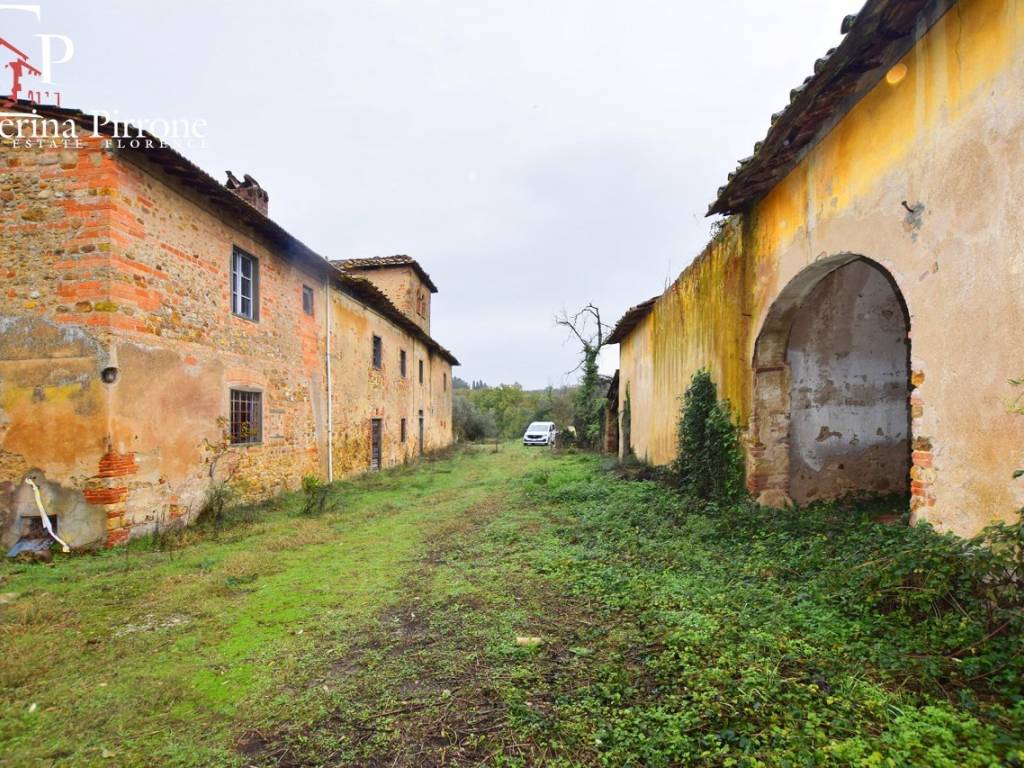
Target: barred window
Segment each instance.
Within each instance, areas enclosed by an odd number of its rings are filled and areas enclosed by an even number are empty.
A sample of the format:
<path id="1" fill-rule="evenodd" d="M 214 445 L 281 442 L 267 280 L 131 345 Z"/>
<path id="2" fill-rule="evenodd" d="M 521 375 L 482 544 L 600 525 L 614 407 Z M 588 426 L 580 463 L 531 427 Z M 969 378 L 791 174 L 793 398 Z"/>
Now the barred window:
<path id="1" fill-rule="evenodd" d="M 302 293 L 302 304 L 304 313 L 311 316 L 314 315 L 314 290 L 310 287 L 303 284 Z"/>
<path id="2" fill-rule="evenodd" d="M 232 311 L 235 315 L 252 320 L 259 320 L 259 272 L 257 259 L 236 246 L 232 256 L 231 285 Z"/>
<path id="3" fill-rule="evenodd" d="M 372 363 L 374 368 L 379 369 L 382 367 L 382 341 L 381 337 L 374 335 L 372 338 Z"/>
<path id="4" fill-rule="evenodd" d="M 262 438 L 262 393 L 255 391 L 230 389 L 230 444 L 240 445 L 260 443 Z"/>

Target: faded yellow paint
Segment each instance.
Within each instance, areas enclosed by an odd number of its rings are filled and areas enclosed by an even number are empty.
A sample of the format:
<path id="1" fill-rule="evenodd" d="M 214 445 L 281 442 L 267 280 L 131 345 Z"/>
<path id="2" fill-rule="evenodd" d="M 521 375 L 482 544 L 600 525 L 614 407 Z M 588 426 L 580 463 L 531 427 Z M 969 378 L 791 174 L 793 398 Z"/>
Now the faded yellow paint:
<path id="1" fill-rule="evenodd" d="M 882 79 L 815 144 L 788 175 L 744 214 L 732 217 L 722 232 L 662 295 L 650 313 L 620 345 L 620 399 L 630 385 L 632 449 L 640 456 L 661 464 L 673 459 L 679 399 L 696 369 L 708 367 L 746 428 L 754 408 L 752 363 L 756 339 L 774 301 L 791 281 L 820 259 L 851 252 L 880 262 L 897 283 L 911 312 L 913 369 L 927 375 L 913 392 L 918 401 L 913 432 L 935 446 L 935 505 L 919 513 L 939 526 L 969 534 L 991 519 L 1009 517 L 1024 501 L 1024 492 L 1009 480 L 1024 447 L 1024 419 L 1006 416 L 1007 380 L 1024 372 L 1024 356 L 999 339 L 1024 320 L 1019 284 L 1004 277 L 1024 273 L 1020 255 L 1024 234 L 1021 207 L 1024 184 L 1024 108 L 1018 95 L 1024 90 L 1024 0 L 962 0 L 940 19 L 901 60 L 908 73 L 895 85 Z M 919 220 L 912 220 L 901 202 L 922 206 Z"/>

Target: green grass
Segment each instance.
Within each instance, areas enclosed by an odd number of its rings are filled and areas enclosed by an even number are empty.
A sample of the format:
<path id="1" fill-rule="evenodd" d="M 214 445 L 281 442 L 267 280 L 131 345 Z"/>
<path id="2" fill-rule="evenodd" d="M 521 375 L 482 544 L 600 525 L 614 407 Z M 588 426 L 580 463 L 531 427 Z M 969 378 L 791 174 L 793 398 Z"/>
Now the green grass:
<path id="1" fill-rule="evenodd" d="M 449 460 L 375 475 L 335 487 L 333 512 L 314 518 L 297 516 L 302 501 L 295 495 L 247 513 L 253 522 L 186 537 L 197 539 L 174 552 L 155 551 L 148 541 L 94 556 L 60 558 L 51 566 L 3 564 L 0 591 L 17 593 L 17 599 L 0 610 L 0 765 L 22 765 L 52 761 L 78 765 L 103 762 L 104 751 L 116 755 L 116 764 L 209 765 L 237 760 L 232 747 L 240 724 L 289 713 L 289 702 L 275 697 L 282 686 L 308 666 L 319 664 L 350 642 L 354 633 L 397 597 L 401 579 L 440 528 L 461 521 L 468 510 L 502 488 L 518 470 L 510 456 L 461 453 Z"/>
<path id="2" fill-rule="evenodd" d="M 1024 732 L 1018 636 L 987 637 L 966 595 L 956 615 L 901 597 L 905 568 L 934 593 L 950 553 L 956 545 L 930 531 L 871 523 L 872 510 L 825 506 L 776 515 L 751 507 L 688 509 L 674 492 L 652 483 L 619 481 L 595 457 L 506 446 L 459 451 L 454 457 L 333 486 L 327 514 L 306 518 L 299 494 L 256 509 L 236 510 L 223 530 L 189 530 L 172 552 L 155 550 L 148 542 L 94 556 L 60 558 L 53 566 L 0 567 L 0 591 L 19 595 L 0 609 L 0 764 L 6 765 L 586 765 L 1014 765 Z M 540 645 L 518 645 L 518 636 L 540 636 Z"/>

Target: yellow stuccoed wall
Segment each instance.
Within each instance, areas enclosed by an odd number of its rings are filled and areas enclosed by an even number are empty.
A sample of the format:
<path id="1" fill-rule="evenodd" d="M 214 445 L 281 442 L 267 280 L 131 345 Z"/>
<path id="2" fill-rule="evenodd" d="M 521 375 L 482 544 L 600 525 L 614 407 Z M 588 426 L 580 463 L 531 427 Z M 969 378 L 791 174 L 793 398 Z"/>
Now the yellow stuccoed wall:
<path id="1" fill-rule="evenodd" d="M 995 519 L 1010 519 L 1024 503 L 1024 489 L 1010 477 L 1024 462 L 1024 417 L 1008 414 L 1007 402 L 1015 395 L 1007 380 L 1024 374 L 1024 354 L 1016 340 L 1024 315 L 1024 0 L 963 0 L 946 13 L 903 59 L 908 75 L 895 86 L 882 80 L 808 153 L 790 174 L 746 213 L 732 217 L 714 241 L 659 299 L 653 310 L 620 345 L 620 399 L 630 390 L 632 450 L 655 464 L 673 459 L 679 399 L 695 370 L 707 366 L 747 428 L 754 408 L 752 363 L 757 336 L 779 292 L 808 267 L 849 253 L 870 258 L 891 273 L 910 312 L 915 494 L 922 496 L 914 516 L 968 536 Z M 918 227 L 901 202 L 925 206 Z"/>

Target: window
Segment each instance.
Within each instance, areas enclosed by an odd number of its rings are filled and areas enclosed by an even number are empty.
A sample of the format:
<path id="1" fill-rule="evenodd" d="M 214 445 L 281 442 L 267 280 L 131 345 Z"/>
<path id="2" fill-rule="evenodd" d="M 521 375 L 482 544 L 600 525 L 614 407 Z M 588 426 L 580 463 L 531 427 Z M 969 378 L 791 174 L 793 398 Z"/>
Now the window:
<path id="1" fill-rule="evenodd" d="M 424 381 L 424 367 L 423 360 L 419 360 L 418 375 L 418 380 L 421 385 Z"/>
<path id="2" fill-rule="evenodd" d="M 405 350 L 400 350 L 400 374 L 402 378 L 407 378 L 407 358 Z"/>
<path id="3" fill-rule="evenodd" d="M 261 442 L 262 436 L 262 393 L 257 391 L 230 389 L 230 443 L 237 445 L 256 444 Z"/>
<path id="4" fill-rule="evenodd" d="M 374 335 L 372 338 L 372 363 L 374 368 L 379 369 L 382 367 L 382 341 L 381 337 Z"/>
<path id="5" fill-rule="evenodd" d="M 443 373 L 443 390 L 447 392 L 448 386 L 447 373 Z"/>
<path id="6" fill-rule="evenodd" d="M 310 287 L 303 284 L 302 291 L 302 305 L 304 313 L 311 316 L 314 315 L 314 290 Z"/>
<path id="7" fill-rule="evenodd" d="M 231 278 L 232 311 L 235 315 L 255 321 L 259 320 L 259 279 L 258 260 L 238 247 L 233 250 Z"/>
<path id="8" fill-rule="evenodd" d="M 407 440 L 407 420 L 403 417 L 400 422 L 400 441 L 404 444 Z"/>

